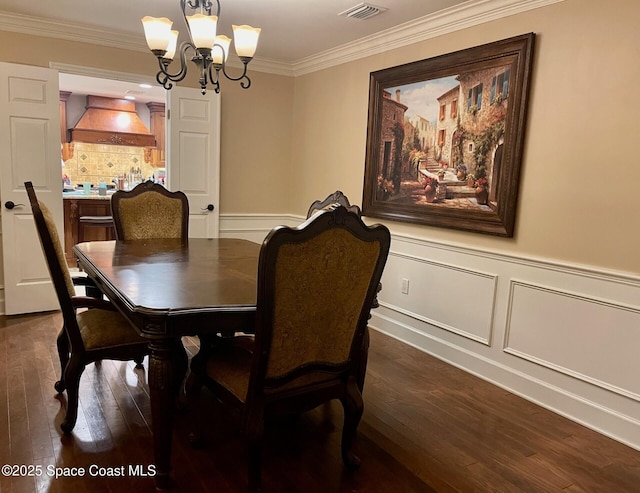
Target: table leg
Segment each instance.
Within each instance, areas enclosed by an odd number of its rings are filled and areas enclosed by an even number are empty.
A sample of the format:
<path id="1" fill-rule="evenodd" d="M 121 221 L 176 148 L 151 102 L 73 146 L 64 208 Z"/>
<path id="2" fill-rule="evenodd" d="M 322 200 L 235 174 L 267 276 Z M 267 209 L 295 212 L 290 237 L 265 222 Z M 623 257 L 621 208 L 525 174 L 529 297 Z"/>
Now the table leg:
<path id="1" fill-rule="evenodd" d="M 171 464 L 171 454 L 174 411 L 179 391 L 187 369 L 187 356 L 180 339 L 160 339 L 150 342 L 150 349 L 149 380 L 156 475 L 156 489 L 165 491 L 169 488 Z"/>

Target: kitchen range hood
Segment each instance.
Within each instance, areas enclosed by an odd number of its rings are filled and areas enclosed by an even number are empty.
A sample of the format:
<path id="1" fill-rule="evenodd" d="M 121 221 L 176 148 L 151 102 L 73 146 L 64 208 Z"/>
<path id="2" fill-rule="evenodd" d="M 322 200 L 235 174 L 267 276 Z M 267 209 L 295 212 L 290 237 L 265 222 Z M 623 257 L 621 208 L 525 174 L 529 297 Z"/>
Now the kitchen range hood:
<path id="1" fill-rule="evenodd" d="M 73 129 L 69 129 L 69 141 L 74 142 L 117 145 L 152 147 L 156 147 L 156 140 L 135 111 L 135 103 L 128 100 L 89 95 L 87 97 L 86 110 Z"/>

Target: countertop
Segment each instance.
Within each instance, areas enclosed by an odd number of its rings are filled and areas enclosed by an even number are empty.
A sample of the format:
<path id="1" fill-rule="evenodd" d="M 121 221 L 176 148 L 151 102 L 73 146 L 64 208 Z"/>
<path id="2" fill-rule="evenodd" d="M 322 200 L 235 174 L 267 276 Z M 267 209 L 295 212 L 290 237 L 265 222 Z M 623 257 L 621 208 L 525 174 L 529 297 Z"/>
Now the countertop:
<path id="1" fill-rule="evenodd" d="M 115 190 L 107 190 L 107 195 L 99 195 L 97 188 L 96 190 L 91 190 L 89 194 L 85 194 L 83 190 L 64 191 L 62 194 L 63 199 L 81 199 L 104 200 L 110 200 Z"/>

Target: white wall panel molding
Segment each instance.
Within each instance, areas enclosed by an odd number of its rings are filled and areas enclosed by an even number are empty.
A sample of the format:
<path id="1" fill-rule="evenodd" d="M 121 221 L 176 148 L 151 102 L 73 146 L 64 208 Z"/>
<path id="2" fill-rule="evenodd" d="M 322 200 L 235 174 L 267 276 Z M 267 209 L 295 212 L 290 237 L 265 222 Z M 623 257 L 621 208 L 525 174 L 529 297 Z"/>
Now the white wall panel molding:
<path id="1" fill-rule="evenodd" d="M 510 287 L 509 304 L 504 345 L 505 352 L 635 400 L 640 402 L 640 360 L 637 356 L 640 345 L 640 308 L 574 292 L 513 280 Z"/>
<path id="2" fill-rule="evenodd" d="M 488 346 L 491 340 L 497 283 L 497 276 L 443 262 L 438 262 L 422 257 L 391 251 L 389 257 L 383 279 L 383 294 L 381 304 L 391 310 L 408 316 L 416 320 L 462 336 Z M 406 293 L 402 292 L 403 283 L 408 288 Z"/>
<path id="3" fill-rule="evenodd" d="M 298 216 L 283 214 L 220 214 L 220 237 L 231 237 L 247 239 L 254 242 L 261 243 L 269 232 L 275 227 L 279 225 L 284 225 L 294 227 L 303 222 Z"/>
<path id="4" fill-rule="evenodd" d="M 392 233 L 392 238 L 398 242 L 402 242 L 408 245 L 415 245 L 420 248 L 425 247 L 446 252 L 459 253 L 497 261 L 537 268 L 541 268 L 547 271 L 553 271 L 561 273 L 577 274 L 593 279 L 619 283 L 640 288 L 640 274 L 618 271 L 551 259 L 524 255 L 520 255 L 494 250 L 485 250 L 457 243 L 429 240 L 409 235 Z"/>

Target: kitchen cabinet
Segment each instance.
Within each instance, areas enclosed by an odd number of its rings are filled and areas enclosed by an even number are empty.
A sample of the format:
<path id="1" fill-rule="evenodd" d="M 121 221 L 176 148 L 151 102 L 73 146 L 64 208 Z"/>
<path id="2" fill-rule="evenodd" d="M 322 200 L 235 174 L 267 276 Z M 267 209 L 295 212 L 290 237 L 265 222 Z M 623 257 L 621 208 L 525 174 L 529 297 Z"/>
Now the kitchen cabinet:
<path id="1" fill-rule="evenodd" d="M 115 234 L 113 226 L 89 226 L 80 224 L 80 217 L 86 216 L 111 217 L 111 210 L 110 195 L 106 196 L 101 196 L 95 195 L 87 196 L 77 195 L 79 196 L 63 197 L 64 221 L 64 243 L 65 257 L 69 267 L 76 267 L 77 263 L 76 258 L 72 251 L 73 246 L 82 241 L 89 241 L 110 240 L 115 239 Z"/>
<path id="2" fill-rule="evenodd" d="M 62 160 L 65 161 L 73 157 L 73 143 L 68 142 L 67 117 L 67 102 L 72 92 L 64 91 L 59 91 L 60 130 L 61 138 L 61 148 Z"/>
<path id="3" fill-rule="evenodd" d="M 156 149 L 151 149 L 151 163 L 156 167 L 165 167 L 165 141 L 166 137 L 165 132 L 166 127 L 165 116 L 165 106 L 163 103 L 153 102 L 146 103 L 150 113 L 150 130 L 156 140 Z"/>

